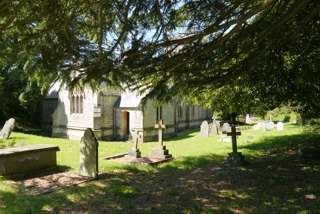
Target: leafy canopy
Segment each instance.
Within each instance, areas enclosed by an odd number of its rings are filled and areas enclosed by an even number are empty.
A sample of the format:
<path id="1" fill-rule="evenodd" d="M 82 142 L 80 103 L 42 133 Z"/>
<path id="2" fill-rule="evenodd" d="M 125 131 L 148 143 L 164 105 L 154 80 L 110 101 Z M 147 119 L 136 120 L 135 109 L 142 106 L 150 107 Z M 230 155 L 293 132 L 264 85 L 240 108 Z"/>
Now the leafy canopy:
<path id="1" fill-rule="evenodd" d="M 318 98 L 319 88 L 319 19 L 320 3 L 316 0 L 286 0 L 282 1 L 272 0 L 254 0 L 250 1 L 230 0 L 206 0 L 202 1 L 182 0 L 178 1 L 158 0 L 102 0 L 98 1 L 68 0 L 59 0 L 9 1 L 0 2 L 0 24 L 2 53 L 0 55 L 0 61 L 7 66 L 13 58 L 22 65 L 25 72 L 45 86 L 57 79 L 61 79 L 72 86 L 84 83 L 98 84 L 103 81 L 113 85 L 125 85 L 145 91 L 151 96 L 161 99 L 168 99 L 179 93 L 200 96 L 207 92 L 216 94 L 220 91 L 248 88 L 262 103 L 266 101 L 272 103 L 289 102 L 312 109 L 319 109 Z"/>

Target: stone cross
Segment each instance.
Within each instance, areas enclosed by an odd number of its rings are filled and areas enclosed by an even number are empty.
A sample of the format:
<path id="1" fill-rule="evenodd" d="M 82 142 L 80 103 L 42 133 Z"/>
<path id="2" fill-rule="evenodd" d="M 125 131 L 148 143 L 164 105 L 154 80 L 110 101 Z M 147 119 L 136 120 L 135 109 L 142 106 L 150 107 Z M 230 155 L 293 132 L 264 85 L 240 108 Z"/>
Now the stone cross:
<path id="1" fill-rule="evenodd" d="M 172 155 L 168 153 L 170 152 L 169 151 L 164 144 L 163 139 L 163 129 L 167 128 L 166 127 L 164 123 L 163 124 L 163 120 L 159 120 L 159 121 L 156 125 L 155 123 L 155 128 L 158 129 L 158 137 L 160 145 L 160 147 L 152 151 L 150 158 L 155 158 L 159 159 L 166 160 L 172 159 Z"/>
<path id="2" fill-rule="evenodd" d="M 163 120 L 159 120 L 159 121 L 156 125 L 155 123 L 155 128 L 158 129 L 158 140 L 162 147 L 163 145 L 164 147 L 163 138 L 163 129 L 167 128 L 166 127 L 164 123 L 163 124 Z"/>
<path id="3" fill-rule="evenodd" d="M 140 158 L 141 157 L 141 153 L 139 149 L 139 143 L 142 143 L 143 141 L 143 130 L 142 130 L 134 129 L 136 130 L 132 130 L 132 139 L 133 147 L 129 150 L 128 155 L 136 158 Z"/>
<path id="4" fill-rule="evenodd" d="M 80 175 L 95 178 L 99 177 L 98 176 L 98 142 L 92 130 L 88 128 L 89 129 L 86 129 L 80 143 Z"/>
<path id="5" fill-rule="evenodd" d="M 241 132 L 237 132 L 236 129 L 236 128 L 235 124 L 231 124 L 231 132 L 229 132 L 228 131 L 227 136 L 231 136 L 232 138 L 232 152 L 235 154 L 237 154 L 237 136 L 241 135 Z"/>

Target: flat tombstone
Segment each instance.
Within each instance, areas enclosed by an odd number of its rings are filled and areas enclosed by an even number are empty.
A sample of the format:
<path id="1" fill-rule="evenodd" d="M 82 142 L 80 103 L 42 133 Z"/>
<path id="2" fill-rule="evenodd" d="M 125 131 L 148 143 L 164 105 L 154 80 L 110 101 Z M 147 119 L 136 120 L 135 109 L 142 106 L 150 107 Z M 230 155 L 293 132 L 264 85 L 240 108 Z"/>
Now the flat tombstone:
<path id="1" fill-rule="evenodd" d="M 200 128 L 200 132 L 202 136 L 207 137 L 209 136 L 209 125 L 207 121 L 206 120 L 202 122 Z"/>
<path id="2" fill-rule="evenodd" d="M 279 131 L 283 131 L 284 129 L 284 124 L 282 122 L 278 122 L 276 125 L 276 129 Z"/>
<path id="3" fill-rule="evenodd" d="M 15 126 L 15 119 L 13 118 L 9 118 L 11 119 L 7 120 L 5 124 L 4 125 L 4 126 L 0 132 L 0 139 L 8 139 L 12 132 Z"/>
<path id="4" fill-rule="evenodd" d="M 228 132 L 226 133 L 231 132 L 231 127 L 229 123 L 224 123 L 222 127 L 222 132 Z"/>
<path id="5" fill-rule="evenodd" d="M 93 131 L 90 129 L 86 129 L 80 143 L 80 175 L 95 178 L 99 177 L 98 176 L 98 142 L 95 137 Z"/>

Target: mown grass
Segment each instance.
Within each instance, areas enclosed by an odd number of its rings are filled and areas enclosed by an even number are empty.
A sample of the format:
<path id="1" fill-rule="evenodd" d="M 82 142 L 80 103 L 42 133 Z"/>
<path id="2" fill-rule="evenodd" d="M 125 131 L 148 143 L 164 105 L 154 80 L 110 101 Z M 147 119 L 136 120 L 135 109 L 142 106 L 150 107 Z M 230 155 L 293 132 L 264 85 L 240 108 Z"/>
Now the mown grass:
<path id="1" fill-rule="evenodd" d="M 126 213 L 273 213 L 320 213 L 320 162 L 317 158 L 302 160 L 297 153 L 300 146 L 304 146 L 310 143 L 320 145 L 320 135 L 316 133 L 305 132 L 301 127 L 290 125 L 282 132 L 275 131 L 269 132 L 249 130 L 243 131 L 239 139 L 239 149 L 246 157 L 250 164 L 243 167 L 230 167 L 224 164 L 225 157 L 231 150 L 231 143 L 218 141 L 215 137 L 206 138 L 200 136 L 196 130 L 189 130 L 172 139 L 167 140 L 167 146 L 175 157 L 174 161 L 156 166 L 133 166 L 120 164 L 104 160 L 104 157 L 128 151 L 131 145 L 125 142 L 101 142 L 99 147 L 100 171 L 108 174 L 99 180 L 83 184 L 79 186 L 62 189 L 46 195 L 33 196 L 24 190 L 22 186 L 8 185 L 3 178 L 0 182 L 0 213 Z M 58 164 L 69 168 L 74 171 L 78 171 L 79 165 L 79 141 L 73 141 L 62 139 L 57 139 L 19 133 L 13 133 L 12 138 L 19 144 L 51 144 L 58 145 L 61 150 L 58 155 Z M 141 145 L 142 154 L 147 154 L 157 145 L 155 142 Z"/>

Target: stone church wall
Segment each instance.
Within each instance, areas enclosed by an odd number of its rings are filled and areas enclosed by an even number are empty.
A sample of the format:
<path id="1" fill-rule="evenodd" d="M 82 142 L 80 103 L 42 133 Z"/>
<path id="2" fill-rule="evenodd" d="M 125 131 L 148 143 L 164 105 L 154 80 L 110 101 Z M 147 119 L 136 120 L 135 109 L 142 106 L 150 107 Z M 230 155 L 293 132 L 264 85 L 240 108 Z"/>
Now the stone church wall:
<path id="1" fill-rule="evenodd" d="M 71 106 L 70 98 L 70 94 L 68 90 L 64 89 L 59 92 L 59 97 L 58 106 L 56 110 L 53 114 L 53 118 L 52 137 L 64 137 L 74 139 L 80 139 L 82 136 L 86 128 L 94 128 L 93 117 L 93 107 L 92 103 L 94 103 L 93 98 L 93 92 L 88 89 L 84 91 L 83 108 L 83 113 L 71 113 L 70 104 Z"/>
<path id="2" fill-rule="evenodd" d="M 118 91 L 106 90 L 96 93 L 89 89 L 85 89 L 83 103 L 83 113 L 71 113 L 70 92 L 65 88 L 59 91 L 57 106 L 53 114 L 52 127 L 52 136 L 57 137 L 63 137 L 75 139 L 80 139 L 83 133 L 86 128 L 92 128 L 98 139 L 103 139 L 110 140 L 130 138 L 132 128 L 143 128 L 144 132 L 144 141 L 156 140 L 158 136 L 158 131 L 154 127 L 160 118 L 157 119 L 157 102 L 150 100 L 142 107 L 131 108 L 119 107 L 121 93 Z M 177 133 L 188 128 L 198 128 L 203 120 L 208 119 L 210 115 L 206 110 L 200 107 L 181 104 L 178 100 L 162 105 L 162 118 L 167 128 L 164 133 L 165 137 L 173 136 Z M 129 124 L 124 126 L 124 122 Z M 124 115 L 127 114 L 127 119 Z"/>
<path id="3" fill-rule="evenodd" d="M 164 133 L 165 137 L 173 136 L 177 133 L 188 128 L 198 128 L 203 120 L 208 119 L 208 115 L 207 111 L 200 107 L 194 106 L 194 112 L 190 111 L 193 107 L 188 105 L 181 105 L 174 103 L 176 102 L 172 102 L 162 106 L 162 118 L 166 126 L 166 129 Z M 156 103 L 152 101 L 148 101 L 144 107 L 143 110 L 144 137 L 145 141 L 157 140 L 158 131 L 153 127 L 157 122 L 157 107 Z"/>
<path id="4" fill-rule="evenodd" d="M 115 112 L 114 107 L 119 98 L 119 96 L 115 95 L 100 95 L 101 103 L 99 106 L 101 112 L 101 116 L 94 119 L 96 120 L 100 120 L 100 127 L 96 128 L 100 130 L 101 134 L 100 134 L 102 139 L 114 139 L 116 136 L 115 132 L 116 132 L 115 128 L 113 127 L 116 127 L 115 120 Z"/>

